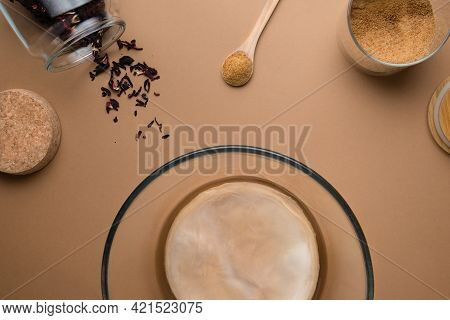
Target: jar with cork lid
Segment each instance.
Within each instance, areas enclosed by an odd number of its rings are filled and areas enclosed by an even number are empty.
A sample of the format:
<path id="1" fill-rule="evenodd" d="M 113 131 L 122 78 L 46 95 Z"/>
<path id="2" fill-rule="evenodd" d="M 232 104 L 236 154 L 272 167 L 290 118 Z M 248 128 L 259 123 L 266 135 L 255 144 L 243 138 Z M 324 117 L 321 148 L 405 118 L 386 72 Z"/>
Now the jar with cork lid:
<path id="1" fill-rule="evenodd" d="M 97 52 L 107 49 L 123 34 L 126 24 L 118 15 L 119 5 L 118 0 L 10 0 L 6 1 L 0 0 L 0 9 L 7 22 L 30 54 L 43 60 L 45 68 L 50 71 L 60 71 L 68 69 L 80 64 L 87 60 L 93 60 Z"/>

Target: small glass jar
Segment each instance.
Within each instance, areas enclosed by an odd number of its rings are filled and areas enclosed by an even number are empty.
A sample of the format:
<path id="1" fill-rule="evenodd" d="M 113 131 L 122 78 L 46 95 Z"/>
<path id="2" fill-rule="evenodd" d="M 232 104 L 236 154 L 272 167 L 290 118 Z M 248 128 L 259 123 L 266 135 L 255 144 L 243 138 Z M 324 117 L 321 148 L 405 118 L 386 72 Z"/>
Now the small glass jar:
<path id="1" fill-rule="evenodd" d="M 30 54 L 43 60 L 46 69 L 53 72 L 65 70 L 81 64 L 85 61 L 94 59 L 94 52 L 105 50 L 113 44 L 123 33 L 125 29 L 125 22 L 118 17 L 118 0 L 9 0 L 5 1 L 0 0 L 0 10 L 15 33 Z"/>
<path id="2" fill-rule="evenodd" d="M 340 18 L 337 31 L 338 42 L 342 52 L 349 59 L 351 63 L 358 67 L 370 75 L 381 76 L 391 75 L 407 68 L 423 62 L 429 59 L 441 49 L 449 38 L 450 32 L 448 22 L 448 0 L 430 0 L 433 12 L 435 27 L 434 34 L 428 54 L 417 60 L 406 63 L 402 63 L 398 64 L 380 60 L 369 53 L 358 41 L 352 29 L 352 11 L 354 0 L 350 0 L 346 9 Z"/>

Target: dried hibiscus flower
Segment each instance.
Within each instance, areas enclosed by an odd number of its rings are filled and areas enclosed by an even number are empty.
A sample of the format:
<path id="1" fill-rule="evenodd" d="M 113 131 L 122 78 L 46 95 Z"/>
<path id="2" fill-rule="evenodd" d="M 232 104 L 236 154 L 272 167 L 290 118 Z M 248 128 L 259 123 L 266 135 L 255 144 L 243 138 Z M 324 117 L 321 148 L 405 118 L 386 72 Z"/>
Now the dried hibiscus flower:
<path id="1" fill-rule="evenodd" d="M 125 48 L 128 50 L 133 50 L 140 51 L 144 49 L 142 48 L 137 47 L 135 38 L 129 42 L 128 41 L 118 40 L 117 43 L 119 50 Z"/>
<path id="2" fill-rule="evenodd" d="M 104 87 L 101 87 L 102 95 L 102 97 L 110 97 L 111 95 L 111 91 L 108 89 Z"/>
<path id="3" fill-rule="evenodd" d="M 151 85 L 151 83 L 149 79 L 146 79 L 144 83 L 144 88 L 147 93 L 149 93 Z"/>
<path id="4" fill-rule="evenodd" d="M 108 54 L 103 55 L 105 56 L 97 56 L 94 60 L 94 61 L 97 65 L 95 69 L 93 71 L 89 73 L 92 81 L 94 81 L 98 75 L 99 75 L 105 72 L 110 68 L 110 64 Z"/>

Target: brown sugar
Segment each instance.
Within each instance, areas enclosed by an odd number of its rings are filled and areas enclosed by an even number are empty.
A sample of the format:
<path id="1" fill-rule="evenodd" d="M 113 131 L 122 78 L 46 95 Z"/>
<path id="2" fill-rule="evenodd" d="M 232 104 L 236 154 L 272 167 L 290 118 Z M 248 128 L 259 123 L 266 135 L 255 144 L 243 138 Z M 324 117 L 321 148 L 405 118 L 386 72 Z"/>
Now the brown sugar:
<path id="1" fill-rule="evenodd" d="M 223 65 L 222 75 L 225 82 L 230 85 L 237 87 L 245 85 L 250 79 L 252 75 L 253 71 L 253 63 L 251 59 L 247 55 L 247 54 L 241 51 L 237 51 L 228 57 L 225 61 Z"/>
<path id="2" fill-rule="evenodd" d="M 47 165 L 54 157 L 59 147 L 61 136 L 61 128 L 58 116 L 54 110 L 47 101 L 35 93 L 25 90 L 20 89 L 0 92 L 0 172 L 17 175 L 29 174 L 38 171 Z"/>
<path id="3" fill-rule="evenodd" d="M 355 0 L 352 5 L 351 18 L 352 31 L 360 45 L 371 55 L 379 60 L 395 64 L 401 64 L 410 63 L 421 59 L 428 55 L 431 51 L 435 30 L 435 23 L 432 5 L 429 0 Z"/>

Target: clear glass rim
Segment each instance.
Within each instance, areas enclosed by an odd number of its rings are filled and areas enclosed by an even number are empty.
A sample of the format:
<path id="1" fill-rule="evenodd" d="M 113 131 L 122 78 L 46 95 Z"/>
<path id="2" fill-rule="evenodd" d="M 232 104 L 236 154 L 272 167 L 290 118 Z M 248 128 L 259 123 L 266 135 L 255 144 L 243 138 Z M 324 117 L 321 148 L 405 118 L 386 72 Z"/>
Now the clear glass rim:
<path id="1" fill-rule="evenodd" d="M 115 17 L 108 17 L 99 22 L 99 23 L 71 36 L 71 37 L 59 45 L 50 56 L 46 61 L 45 66 L 48 71 L 53 72 L 58 72 L 67 70 L 79 65 L 87 60 L 92 58 L 92 53 L 87 54 L 67 64 L 55 67 L 54 62 L 59 58 L 65 55 L 67 46 L 71 44 L 75 43 L 80 40 L 91 34 L 104 29 L 108 29 L 114 27 L 118 27 L 117 31 L 114 35 L 108 42 L 104 43 L 101 50 L 105 51 L 120 38 L 124 32 L 126 27 L 126 23 L 122 19 Z"/>
<path id="2" fill-rule="evenodd" d="M 160 167 L 143 180 L 134 190 L 126 200 L 115 217 L 108 234 L 105 244 L 103 254 L 101 270 L 101 281 L 102 297 L 105 301 L 110 299 L 108 277 L 110 255 L 115 236 L 119 227 L 130 206 L 143 190 L 155 180 L 173 168 L 188 161 L 209 155 L 213 155 L 229 153 L 236 153 L 256 155 L 271 159 L 277 160 L 287 165 L 291 166 L 309 176 L 330 193 L 331 196 L 335 199 L 347 216 L 352 225 L 361 247 L 366 273 L 366 300 L 374 300 L 374 274 L 370 251 L 367 241 L 361 226 L 352 210 L 348 204 L 335 188 L 326 180 L 312 169 L 300 162 L 283 154 L 256 147 L 227 145 L 207 148 L 195 151 L 178 157 Z"/>
<path id="3" fill-rule="evenodd" d="M 347 22 L 349 31 L 353 41 L 361 52 L 368 58 L 377 63 L 381 64 L 385 66 L 397 68 L 405 68 L 413 66 L 421 63 L 429 59 L 437 53 L 445 44 L 449 38 L 450 34 L 450 30 L 447 31 L 447 35 L 443 39 L 442 43 L 427 55 L 418 60 L 409 63 L 399 64 L 391 63 L 377 59 L 366 51 L 361 45 L 357 39 L 353 32 L 351 21 L 352 3 L 353 5 L 354 0 L 349 0 L 347 11 Z"/>

